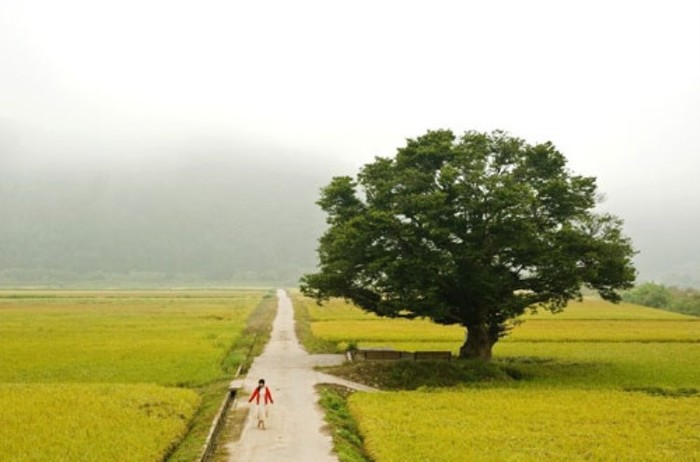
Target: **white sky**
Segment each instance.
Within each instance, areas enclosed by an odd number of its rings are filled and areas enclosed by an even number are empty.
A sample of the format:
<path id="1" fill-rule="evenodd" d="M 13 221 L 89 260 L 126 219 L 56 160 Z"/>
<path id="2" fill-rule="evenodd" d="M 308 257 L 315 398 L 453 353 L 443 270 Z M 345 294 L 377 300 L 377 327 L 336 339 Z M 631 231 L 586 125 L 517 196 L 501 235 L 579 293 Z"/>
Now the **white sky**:
<path id="1" fill-rule="evenodd" d="M 700 1 L 439 1 L 314 1 L 0 0 L 0 118 L 85 137 L 177 136 L 185 133 L 218 135 L 263 142 L 348 161 L 359 166 L 376 155 L 389 156 L 407 139 L 437 128 L 492 130 L 500 127 L 531 142 L 552 140 L 568 158 L 574 172 L 596 176 L 610 208 L 639 229 L 647 224 L 672 241 L 674 234 L 659 222 L 676 209 L 669 226 L 680 229 L 700 232 L 700 83 Z"/>

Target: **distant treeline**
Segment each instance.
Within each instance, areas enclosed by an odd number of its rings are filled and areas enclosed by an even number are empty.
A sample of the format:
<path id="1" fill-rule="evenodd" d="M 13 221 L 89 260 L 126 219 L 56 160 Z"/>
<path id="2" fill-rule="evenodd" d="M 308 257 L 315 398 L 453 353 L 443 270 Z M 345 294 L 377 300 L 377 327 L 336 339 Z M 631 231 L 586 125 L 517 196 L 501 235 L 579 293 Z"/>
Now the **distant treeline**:
<path id="1" fill-rule="evenodd" d="M 252 271 L 234 272 L 224 277 L 215 278 L 202 273 L 181 273 L 150 271 L 109 272 L 103 271 L 79 272 L 56 269 L 0 269 L 0 289 L 40 288 L 45 289 L 150 289 L 173 288 L 222 288 L 245 287 L 294 286 L 298 283 L 297 272 L 292 270 L 280 271 L 271 270 L 256 272 Z"/>
<path id="2" fill-rule="evenodd" d="M 694 289 L 686 288 L 670 287 L 655 283 L 651 282 L 642 284 L 623 294 L 623 298 L 625 301 L 637 304 L 691 315 L 700 316 L 700 291 Z"/>

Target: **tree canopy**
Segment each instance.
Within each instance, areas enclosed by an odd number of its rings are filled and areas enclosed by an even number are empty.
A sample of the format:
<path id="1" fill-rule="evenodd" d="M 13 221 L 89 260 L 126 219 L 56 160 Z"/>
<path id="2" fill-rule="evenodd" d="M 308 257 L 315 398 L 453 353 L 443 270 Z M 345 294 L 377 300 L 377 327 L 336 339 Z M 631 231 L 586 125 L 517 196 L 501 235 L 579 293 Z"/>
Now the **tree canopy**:
<path id="1" fill-rule="evenodd" d="M 356 177 L 336 176 L 322 191 L 318 204 L 326 213 L 329 226 L 319 241 L 319 272 L 302 277 L 302 292 L 319 300 L 340 296 L 371 312 L 390 317 L 427 317 L 440 324 L 460 324 L 466 328 L 467 338 L 459 353 L 463 357 L 490 359 L 493 345 L 505 333 L 507 321 L 535 305 L 554 311 L 561 310 L 570 299 L 580 298 L 582 285 L 596 290 L 605 300 L 619 301 L 617 290 L 631 287 L 636 274 L 631 261 L 634 253 L 630 240 L 622 234 L 622 221 L 613 215 L 594 212 L 597 194 L 595 178 L 575 175 L 567 169 L 565 157 L 550 143 L 531 145 L 502 131 L 487 133 L 468 131 L 458 138 L 449 130 L 437 130 L 408 141 L 393 158 L 379 157 L 362 168 Z"/>

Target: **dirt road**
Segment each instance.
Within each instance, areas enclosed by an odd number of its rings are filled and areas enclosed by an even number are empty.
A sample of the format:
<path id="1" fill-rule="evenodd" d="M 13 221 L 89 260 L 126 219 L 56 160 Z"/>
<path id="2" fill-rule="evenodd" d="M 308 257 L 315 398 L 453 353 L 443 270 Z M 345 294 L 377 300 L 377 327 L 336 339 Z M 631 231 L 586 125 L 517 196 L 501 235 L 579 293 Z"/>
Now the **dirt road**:
<path id="1" fill-rule="evenodd" d="M 338 461 L 337 457 L 333 454 L 331 437 L 323 430 L 324 424 L 322 410 L 317 406 L 318 396 L 313 387 L 318 383 L 338 383 L 358 389 L 369 391 L 374 389 L 314 371 L 313 366 L 339 364 L 344 361 L 344 355 L 309 355 L 301 348 L 294 330 L 293 307 L 285 291 L 278 290 L 278 312 L 274 322 L 271 338 L 264 351 L 253 363 L 235 405 L 248 406 L 247 397 L 257 384 L 258 379 L 264 378 L 272 392 L 275 403 L 271 408 L 266 430 L 256 428 L 253 411 L 249 413 L 240 441 L 228 445 L 231 455 L 230 462 L 311 462 Z"/>

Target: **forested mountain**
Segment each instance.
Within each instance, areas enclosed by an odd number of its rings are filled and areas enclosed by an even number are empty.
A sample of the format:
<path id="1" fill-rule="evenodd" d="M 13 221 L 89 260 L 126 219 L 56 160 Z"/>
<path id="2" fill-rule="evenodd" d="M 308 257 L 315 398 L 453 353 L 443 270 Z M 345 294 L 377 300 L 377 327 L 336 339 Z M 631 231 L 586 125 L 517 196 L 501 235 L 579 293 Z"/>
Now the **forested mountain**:
<path id="1" fill-rule="evenodd" d="M 314 267 L 316 242 L 325 224 L 315 202 L 320 187 L 332 172 L 299 156 L 270 148 L 240 147 L 230 143 L 208 139 L 155 144 L 120 142 L 108 147 L 104 142 L 76 144 L 73 148 L 65 138 L 38 136 L 5 124 L 0 134 L 0 285 L 47 284 L 127 285 L 225 283 L 295 283 L 300 275 Z"/>

